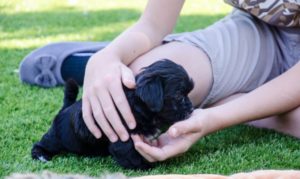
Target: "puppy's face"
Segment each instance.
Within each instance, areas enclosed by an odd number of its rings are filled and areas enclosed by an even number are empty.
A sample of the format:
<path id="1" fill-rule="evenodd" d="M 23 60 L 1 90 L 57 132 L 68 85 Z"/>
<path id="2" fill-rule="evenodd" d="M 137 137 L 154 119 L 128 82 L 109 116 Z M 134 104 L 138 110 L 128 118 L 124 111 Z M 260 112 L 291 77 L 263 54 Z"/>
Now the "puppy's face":
<path id="1" fill-rule="evenodd" d="M 183 120 L 189 117 L 193 110 L 192 104 L 188 97 L 189 92 L 193 89 L 194 85 L 192 80 L 182 66 L 178 65 L 170 60 L 161 60 L 145 68 L 137 77 L 137 84 L 136 93 L 139 98 L 146 104 L 150 111 L 154 113 L 154 119 L 150 122 L 159 129 L 167 127 L 178 121 Z"/>
<path id="2" fill-rule="evenodd" d="M 173 82 L 171 81 L 173 80 L 168 80 L 165 82 L 166 86 L 164 90 L 163 105 L 162 109 L 157 114 L 157 118 L 159 118 L 162 123 L 166 125 L 170 125 L 181 120 L 188 118 L 191 113 L 192 113 L 193 109 L 192 103 L 188 97 L 189 92 L 190 92 L 193 87 L 193 83 L 190 79 L 188 80 L 187 80 L 175 78 Z"/>

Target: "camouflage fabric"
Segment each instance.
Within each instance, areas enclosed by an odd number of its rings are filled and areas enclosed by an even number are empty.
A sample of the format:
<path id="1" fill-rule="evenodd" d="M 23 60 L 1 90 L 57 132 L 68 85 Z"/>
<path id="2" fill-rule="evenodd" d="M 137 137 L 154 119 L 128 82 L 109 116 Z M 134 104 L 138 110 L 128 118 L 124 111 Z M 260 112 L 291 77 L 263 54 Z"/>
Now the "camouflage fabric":
<path id="1" fill-rule="evenodd" d="M 264 21 L 272 25 L 278 26 L 291 27 L 300 27 L 300 0 L 223 0 L 227 3 L 235 7 L 246 11 Z"/>

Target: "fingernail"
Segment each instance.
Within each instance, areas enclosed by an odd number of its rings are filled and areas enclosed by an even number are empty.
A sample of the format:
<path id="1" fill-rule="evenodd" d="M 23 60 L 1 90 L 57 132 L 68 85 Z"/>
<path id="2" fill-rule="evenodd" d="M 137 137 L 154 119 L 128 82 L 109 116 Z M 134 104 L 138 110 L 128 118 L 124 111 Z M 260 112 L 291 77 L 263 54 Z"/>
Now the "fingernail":
<path id="1" fill-rule="evenodd" d="M 113 142 L 115 142 L 119 139 L 117 137 L 113 135 L 113 136 L 110 137 L 110 141 Z"/>
<path id="2" fill-rule="evenodd" d="M 173 137 L 178 137 L 178 132 L 176 128 L 172 128 L 170 131 L 170 133 L 172 136 Z"/>
<path id="3" fill-rule="evenodd" d="M 96 133 L 95 136 L 98 140 L 101 136 L 101 134 L 100 133 Z"/>
<path id="4" fill-rule="evenodd" d="M 136 126 L 137 125 L 133 122 L 131 122 L 128 124 L 130 129 L 134 129 Z"/>
<path id="5" fill-rule="evenodd" d="M 127 82 L 125 83 L 131 86 L 131 87 L 135 87 L 135 82 L 131 80 L 127 80 L 129 79 L 125 80 Z"/>
<path id="6" fill-rule="evenodd" d="M 121 140 L 124 142 L 128 140 L 129 136 L 127 135 L 121 135 Z"/>

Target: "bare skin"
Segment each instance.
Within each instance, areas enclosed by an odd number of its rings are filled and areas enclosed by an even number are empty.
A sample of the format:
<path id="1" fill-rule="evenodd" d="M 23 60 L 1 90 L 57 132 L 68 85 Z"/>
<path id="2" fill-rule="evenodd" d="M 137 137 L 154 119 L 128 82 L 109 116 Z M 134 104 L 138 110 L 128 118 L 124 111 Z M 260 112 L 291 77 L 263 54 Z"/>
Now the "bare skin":
<path id="1" fill-rule="evenodd" d="M 134 80 L 134 76 L 141 68 L 150 64 L 160 59 L 167 58 L 183 66 L 195 82 L 195 87 L 189 96 L 195 106 L 199 105 L 208 92 L 212 84 L 212 73 L 208 58 L 200 49 L 189 45 L 174 42 L 161 46 L 162 38 L 171 33 L 175 25 L 181 9 L 185 0 L 149 0 L 147 5 L 141 17 L 138 22 L 118 36 L 108 47 L 92 56 L 87 65 L 83 89 L 83 115 L 85 123 L 94 136 L 98 138 L 105 134 L 114 143 L 119 138 L 124 142 L 130 137 L 121 122 L 116 110 L 117 107 L 130 129 L 133 129 L 136 124 L 122 89 L 122 83 L 129 88 L 134 88 L 135 84 Z M 177 123 L 170 127 L 167 132 L 159 137 L 157 142 L 150 144 L 146 142 L 139 136 L 132 136 L 137 150 L 150 162 L 161 161 L 180 154 L 188 150 L 190 146 L 203 136 L 230 126 L 272 116 L 276 116 L 283 113 L 290 112 L 285 115 L 284 119 L 290 123 L 289 125 L 284 124 L 280 121 L 278 117 L 270 118 L 266 121 L 252 125 L 264 127 L 267 125 L 278 131 L 285 132 L 294 136 L 299 137 L 299 133 L 296 129 L 300 129 L 298 117 L 300 112 L 295 111 L 290 111 L 300 106 L 300 84 L 298 81 L 300 74 L 300 64 L 297 64 L 285 73 L 251 92 L 222 104 L 206 109 L 196 109 L 190 118 L 184 121 Z M 101 127 L 97 128 L 96 122 Z"/>

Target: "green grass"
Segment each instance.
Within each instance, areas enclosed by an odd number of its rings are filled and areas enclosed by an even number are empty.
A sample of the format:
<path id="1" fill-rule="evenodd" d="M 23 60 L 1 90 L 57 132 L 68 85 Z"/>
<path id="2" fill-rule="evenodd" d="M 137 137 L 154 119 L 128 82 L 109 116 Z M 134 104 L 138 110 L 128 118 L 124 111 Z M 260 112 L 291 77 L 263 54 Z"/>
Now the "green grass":
<path id="1" fill-rule="evenodd" d="M 73 0 L 65 1 L 55 0 L 51 1 L 43 0 L 38 1 L 32 0 L 0 0 L 0 135 L 0 178 L 14 172 L 38 172 L 45 170 L 63 173 L 71 172 L 92 175 L 99 175 L 104 172 L 124 172 L 129 175 L 159 174 L 174 173 L 188 174 L 193 173 L 212 173 L 229 174 L 241 171 L 248 171 L 256 169 L 300 169 L 300 142 L 296 139 L 269 131 L 256 129 L 245 126 L 237 126 L 211 135 L 203 138 L 188 152 L 180 157 L 158 164 L 156 168 L 145 172 L 139 171 L 124 170 L 115 164 L 111 158 L 85 158 L 72 155 L 66 155 L 55 157 L 53 161 L 46 163 L 31 160 L 30 153 L 32 144 L 37 141 L 50 126 L 52 118 L 61 106 L 63 94 L 62 88 L 46 89 L 21 84 L 15 70 L 24 56 L 32 50 L 50 42 L 63 41 L 96 41 L 111 40 L 118 34 L 137 20 L 146 2 L 140 0 L 118 1 L 113 0 L 109 1 L 100 0 L 80 1 Z M 232 9 L 221 1 L 188 0 L 183 10 L 182 15 L 176 28 L 175 32 L 190 31 L 205 27 L 226 15 Z"/>

